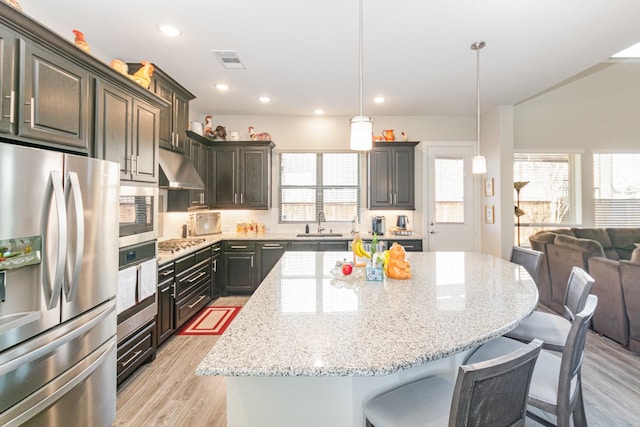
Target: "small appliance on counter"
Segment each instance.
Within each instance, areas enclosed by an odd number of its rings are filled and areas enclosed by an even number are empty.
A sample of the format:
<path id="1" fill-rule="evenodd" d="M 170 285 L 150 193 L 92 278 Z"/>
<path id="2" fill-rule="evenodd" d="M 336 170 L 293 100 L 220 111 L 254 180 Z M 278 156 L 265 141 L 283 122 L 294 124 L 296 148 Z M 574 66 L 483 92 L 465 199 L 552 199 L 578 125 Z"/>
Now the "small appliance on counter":
<path id="1" fill-rule="evenodd" d="M 218 211 L 200 211 L 198 212 L 194 212 L 190 214 L 190 219 L 189 228 L 191 235 L 198 236 L 212 234 L 221 234 L 221 213 Z"/>
<path id="2" fill-rule="evenodd" d="M 374 233 L 378 235 L 384 235 L 384 234 L 386 230 L 386 220 L 384 216 L 372 216 L 371 219 L 371 233 L 374 234 Z"/>
<path id="3" fill-rule="evenodd" d="M 405 215 L 399 215 L 397 216 L 396 227 L 401 230 L 409 228 L 408 227 L 409 221 L 407 216 Z"/>
<path id="4" fill-rule="evenodd" d="M 395 235 L 399 235 L 406 236 L 413 234 L 409 226 L 409 221 L 408 216 L 404 215 L 398 215 L 397 218 L 395 227 L 391 227 L 390 230 L 391 234 Z"/>

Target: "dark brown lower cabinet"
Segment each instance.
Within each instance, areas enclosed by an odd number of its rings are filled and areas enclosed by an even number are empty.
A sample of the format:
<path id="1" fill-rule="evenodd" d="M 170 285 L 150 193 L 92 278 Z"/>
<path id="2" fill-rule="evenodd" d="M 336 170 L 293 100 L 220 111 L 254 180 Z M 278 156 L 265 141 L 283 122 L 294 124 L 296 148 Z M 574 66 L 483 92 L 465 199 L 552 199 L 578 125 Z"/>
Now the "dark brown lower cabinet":
<path id="1" fill-rule="evenodd" d="M 144 363 L 155 359 L 156 339 L 156 322 L 152 321 L 139 330 L 137 333 L 118 343 L 117 348 L 117 384 L 119 385 L 140 366 Z"/>
<path id="2" fill-rule="evenodd" d="M 175 331 L 175 322 L 174 309 L 175 301 L 174 294 L 175 285 L 174 262 L 159 267 L 158 274 L 158 290 L 157 299 L 158 303 L 157 326 L 157 344 L 158 346 L 172 336 Z"/>
<path id="3" fill-rule="evenodd" d="M 258 279 L 258 262 L 255 242 L 241 241 L 228 241 L 224 243 L 224 252 L 223 256 L 224 264 L 224 286 L 223 295 L 227 295 L 230 293 L 249 294 L 253 292 L 259 284 Z"/>
<path id="4" fill-rule="evenodd" d="M 287 242 L 268 242 L 258 242 L 260 265 L 260 271 L 259 280 L 261 283 L 286 251 L 288 246 Z"/>

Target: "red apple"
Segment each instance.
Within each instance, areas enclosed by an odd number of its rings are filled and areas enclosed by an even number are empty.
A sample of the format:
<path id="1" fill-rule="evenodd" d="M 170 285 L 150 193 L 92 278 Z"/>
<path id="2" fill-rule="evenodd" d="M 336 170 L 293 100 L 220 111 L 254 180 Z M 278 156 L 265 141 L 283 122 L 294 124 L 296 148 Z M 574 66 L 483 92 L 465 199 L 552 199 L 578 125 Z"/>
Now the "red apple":
<path id="1" fill-rule="evenodd" d="M 353 268 L 352 264 L 348 263 L 346 263 L 342 265 L 342 274 L 346 276 L 351 274 L 353 270 Z"/>

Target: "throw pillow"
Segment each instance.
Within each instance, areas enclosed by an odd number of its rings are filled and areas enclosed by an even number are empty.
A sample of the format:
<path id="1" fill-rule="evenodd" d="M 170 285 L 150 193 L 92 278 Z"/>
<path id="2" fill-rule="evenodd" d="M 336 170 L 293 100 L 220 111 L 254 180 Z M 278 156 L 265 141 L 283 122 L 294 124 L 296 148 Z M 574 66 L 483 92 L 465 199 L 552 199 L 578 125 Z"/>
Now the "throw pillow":
<path id="1" fill-rule="evenodd" d="M 634 263 L 640 264 L 640 243 L 636 243 L 636 248 L 632 253 L 630 260 L 633 264 Z"/>

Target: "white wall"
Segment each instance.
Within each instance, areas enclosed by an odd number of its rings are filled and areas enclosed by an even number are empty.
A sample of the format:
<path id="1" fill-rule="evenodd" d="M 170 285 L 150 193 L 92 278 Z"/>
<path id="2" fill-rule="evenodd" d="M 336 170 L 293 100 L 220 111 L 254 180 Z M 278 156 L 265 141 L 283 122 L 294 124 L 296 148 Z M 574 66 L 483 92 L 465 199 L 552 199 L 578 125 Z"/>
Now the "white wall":
<path id="1" fill-rule="evenodd" d="M 640 63 L 627 60 L 627 62 L 610 62 L 599 66 L 566 84 L 516 106 L 514 116 L 514 150 L 560 152 L 582 152 L 583 227 L 593 226 L 593 183 L 592 154 L 596 152 L 627 151 L 640 151 Z"/>

